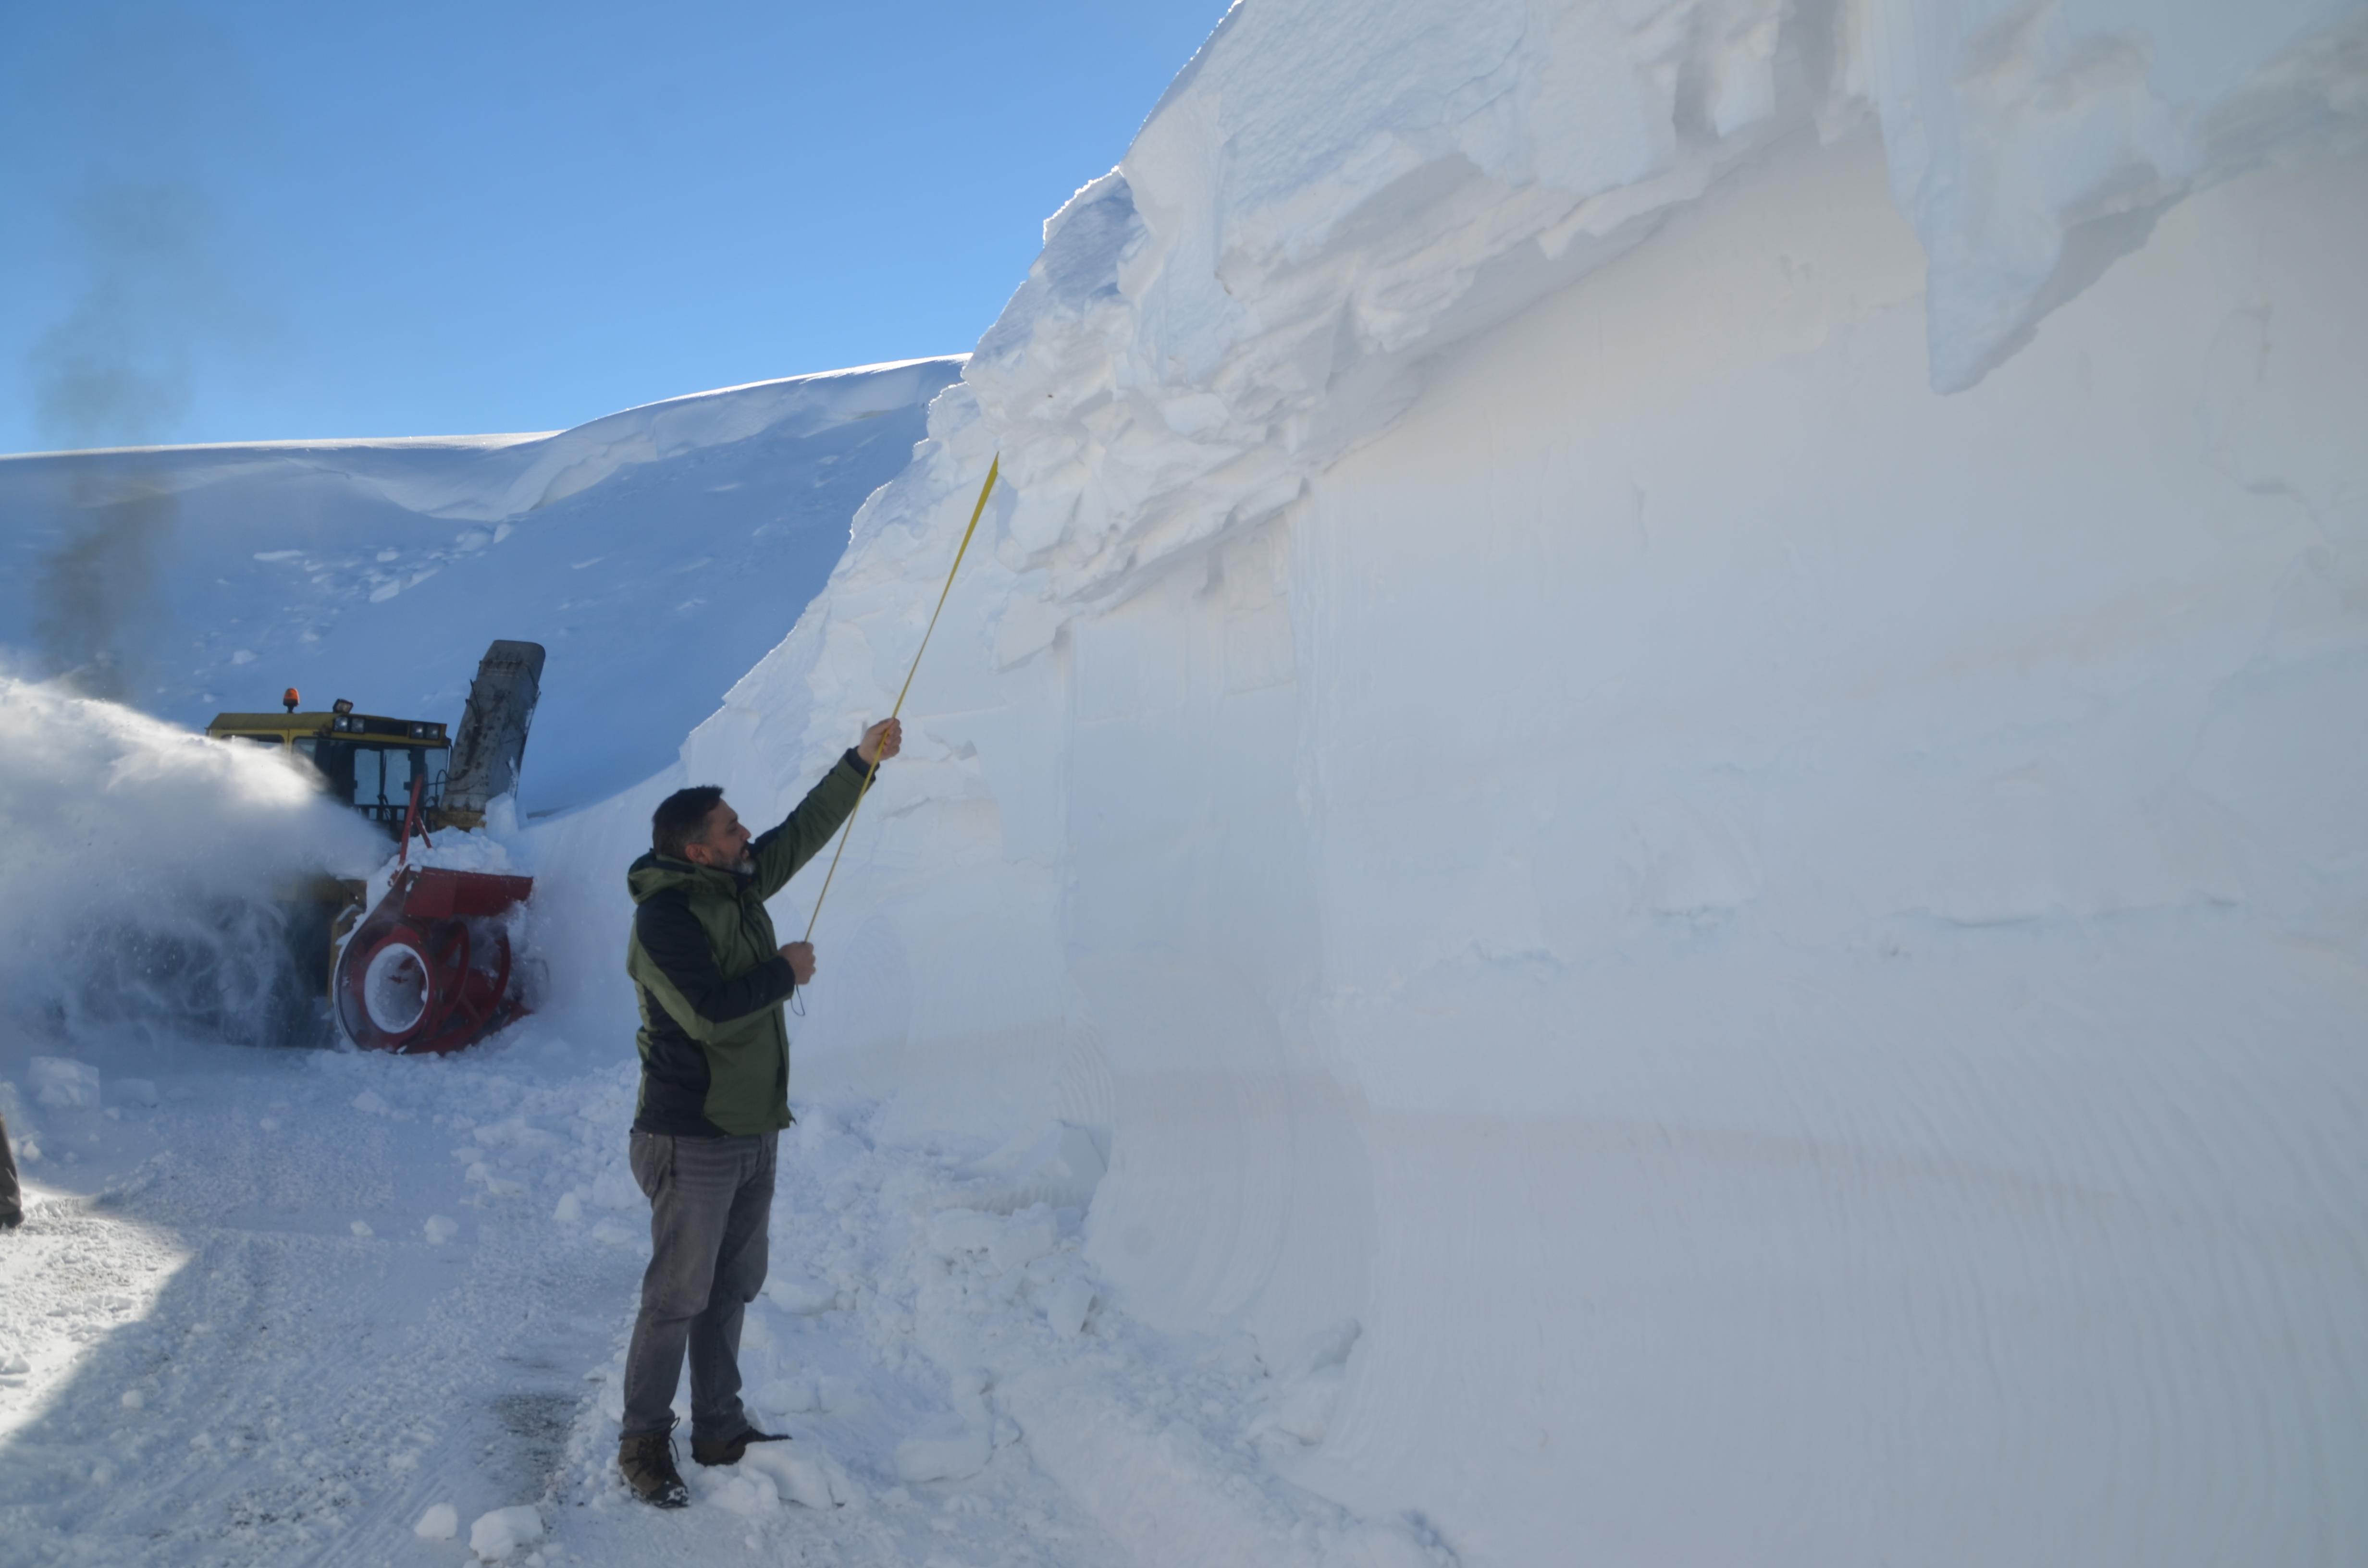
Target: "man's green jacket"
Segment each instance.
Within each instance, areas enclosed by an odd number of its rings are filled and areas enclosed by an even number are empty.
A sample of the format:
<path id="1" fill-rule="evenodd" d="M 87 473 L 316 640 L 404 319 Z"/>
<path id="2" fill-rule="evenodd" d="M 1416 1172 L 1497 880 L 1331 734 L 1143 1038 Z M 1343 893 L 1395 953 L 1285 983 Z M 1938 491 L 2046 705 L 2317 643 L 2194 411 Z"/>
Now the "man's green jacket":
<path id="1" fill-rule="evenodd" d="M 781 1008 L 795 984 L 764 903 L 829 841 L 862 793 L 866 768 L 859 753 L 849 749 L 782 823 L 752 841 L 753 873 L 707 867 L 650 852 L 631 866 L 627 881 L 636 910 L 626 965 L 637 989 L 642 1022 L 637 1040 L 643 1068 L 635 1128 L 654 1133 L 696 1137 L 757 1135 L 790 1126 L 788 1037 Z"/>

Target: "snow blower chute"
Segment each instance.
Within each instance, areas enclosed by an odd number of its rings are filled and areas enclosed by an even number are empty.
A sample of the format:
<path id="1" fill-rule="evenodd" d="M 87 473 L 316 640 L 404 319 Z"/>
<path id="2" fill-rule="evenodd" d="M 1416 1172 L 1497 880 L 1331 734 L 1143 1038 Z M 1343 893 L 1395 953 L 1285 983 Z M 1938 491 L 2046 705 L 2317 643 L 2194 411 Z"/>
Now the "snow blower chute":
<path id="1" fill-rule="evenodd" d="M 470 1045 L 524 1012 L 512 939 L 519 907 L 532 892 L 531 878 L 409 864 L 411 837 L 482 828 L 491 802 L 515 790 L 546 653 L 539 643 L 496 641 L 482 661 L 457 733 L 449 742 L 444 724 L 358 713 L 342 699 L 326 713 L 302 713 L 294 688 L 284 699 L 287 713 L 219 714 L 207 732 L 219 739 L 279 746 L 308 764 L 324 791 L 385 828 L 401 846 L 401 861 L 384 894 L 364 913 L 365 883 L 328 879 L 302 900 L 289 926 L 302 968 L 326 983 L 328 1011 L 339 1029 L 359 1046 L 404 1052 L 449 1052 Z"/>

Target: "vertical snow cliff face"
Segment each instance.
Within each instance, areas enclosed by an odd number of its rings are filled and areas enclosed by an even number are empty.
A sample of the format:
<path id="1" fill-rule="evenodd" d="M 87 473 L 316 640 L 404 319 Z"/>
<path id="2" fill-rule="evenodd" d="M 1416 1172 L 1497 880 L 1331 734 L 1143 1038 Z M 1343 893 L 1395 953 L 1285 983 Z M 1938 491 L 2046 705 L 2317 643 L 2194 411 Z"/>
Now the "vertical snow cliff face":
<path id="1" fill-rule="evenodd" d="M 1090 1253 L 1133 1315 L 1173 1329 L 1253 1334 L 1295 1414 L 1258 1439 L 1284 1473 L 1373 1517 L 1417 1514 L 1467 1562 L 2339 1562 L 2367 1551 L 2368 1182 L 2358 1137 L 2368 1092 L 2368 178 L 2358 6 L 1910 4 L 1247 3 L 1170 90 L 1124 163 L 1048 222 L 1045 255 L 932 418 L 915 466 L 869 502 L 827 592 L 684 749 L 753 818 L 783 807 L 894 692 L 991 453 L 1008 476 L 908 708 L 909 744 L 856 833 L 817 937 L 829 978 L 799 1045 L 799 1081 L 887 1094 L 905 1125 L 1017 1136 L 1058 1118 L 1108 1140 Z"/>

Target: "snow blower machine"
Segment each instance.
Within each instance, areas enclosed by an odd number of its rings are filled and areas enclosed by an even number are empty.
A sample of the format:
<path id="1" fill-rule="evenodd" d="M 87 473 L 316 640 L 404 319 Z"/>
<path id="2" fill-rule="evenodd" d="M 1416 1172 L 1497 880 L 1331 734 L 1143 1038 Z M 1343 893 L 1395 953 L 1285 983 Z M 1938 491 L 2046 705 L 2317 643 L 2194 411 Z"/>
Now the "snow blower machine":
<path id="1" fill-rule="evenodd" d="M 283 713 L 219 713 L 206 733 L 223 742 L 275 747 L 305 770 L 324 793 L 383 828 L 401 847 L 386 892 L 367 908 L 367 882 L 323 878 L 289 899 L 289 937 L 309 996 L 318 998 L 324 982 L 327 1017 L 357 1046 L 399 1052 L 446 1053 L 462 1049 L 525 1013 L 512 937 L 518 913 L 533 890 L 531 878 L 410 864 L 414 836 L 433 846 L 436 832 L 481 830 L 492 802 L 515 790 L 546 653 L 537 643 L 496 640 L 482 660 L 456 733 L 439 722 L 361 714 L 341 698 L 326 711 L 300 711 L 301 695 L 291 687 L 282 698 Z"/>

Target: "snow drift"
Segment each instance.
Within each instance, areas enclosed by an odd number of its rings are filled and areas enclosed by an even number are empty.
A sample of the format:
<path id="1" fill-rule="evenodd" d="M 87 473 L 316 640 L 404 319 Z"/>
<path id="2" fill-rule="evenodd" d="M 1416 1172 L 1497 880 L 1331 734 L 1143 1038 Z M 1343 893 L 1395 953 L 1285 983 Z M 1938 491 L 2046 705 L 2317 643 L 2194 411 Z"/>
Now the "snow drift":
<path id="1" fill-rule="evenodd" d="M 268 710 L 292 683 L 317 707 L 340 695 L 371 711 L 456 721 L 479 654 L 495 637 L 541 641 L 552 651 L 539 723 L 529 750 L 522 804 L 529 813 L 602 798 L 663 767 L 689 725 L 791 626 L 843 551 L 848 515 L 908 460 L 928 400 L 959 373 L 960 360 L 936 358 L 790 379 L 662 401 L 550 435 L 288 442 L 0 458 L 0 515 L 10 521 L 12 570 L 0 575 L 0 641 L 40 654 L 84 687 L 195 728 L 222 710 Z"/>
<path id="2" fill-rule="evenodd" d="M 1042 1462 L 1146 1562 L 1215 1561 L 1262 1537 L 1208 1456 L 1247 1443 L 1292 1480 L 1471 1564 L 1559 1561 L 2340 1562 L 2363 1543 L 2368 1292 L 2358 1119 L 2368 1100 L 2368 847 L 2353 801 L 2368 756 L 2368 509 L 2361 9 L 1861 4 L 1237 6 L 1113 171 L 1048 222 L 1045 254 L 931 418 L 915 466 L 867 504 L 828 589 L 648 790 L 550 832 L 550 868 L 580 868 L 585 993 L 612 987 L 613 881 L 659 783 L 716 778 L 751 819 L 781 812 L 894 691 L 989 456 L 1009 481 L 905 714 L 912 738 L 858 829 L 818 937 L 825 978 L 798 1048 L 801 1085 L 890 1096 L 890 1125 L 1011 1136 L 1062 1120 L 1108 1142 L 1087 1249 L 1129 1313 L 1176 1332 L 1250 1334 L 1274 1381 L 1269 1415 L 1155 1437 L 1021 1378 L 1006 1396 Z"/>

